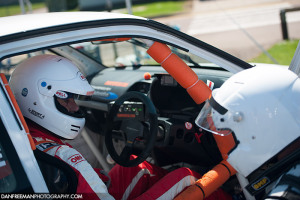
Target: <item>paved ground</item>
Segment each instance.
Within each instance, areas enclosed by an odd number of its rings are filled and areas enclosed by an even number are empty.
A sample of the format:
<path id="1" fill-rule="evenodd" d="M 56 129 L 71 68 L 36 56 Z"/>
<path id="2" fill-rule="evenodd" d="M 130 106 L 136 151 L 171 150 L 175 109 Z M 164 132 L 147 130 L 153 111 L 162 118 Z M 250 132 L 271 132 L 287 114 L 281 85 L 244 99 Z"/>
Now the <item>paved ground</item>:
<path id="1" fill-rule="evenodd" d="M 191 6 L 189 12 L 173 16 L 159 18 L 155 18 L 155 20 L 166 24 L 179 26 L 181 31 L 191 35 L 197 38 L 232 54 L 244 60 L 248 60 L 258 55 L 262 52 L 262 49 L 267 49 L 276 43 L 282 40 L 282 36 L 279 13 L 281 9 L 287 8 L 291 8 L 296 6 L 300 7 L 300 0 L 213 0 L 207 1 L 191 0 Z M 287 13 L 287 17 L 289 37 L 292 39 L 300 39 L 300 11 Z"/>
<path id="2" fill-rule="evenodd" d="M 180 27 L 181 31 L 186 33 L 242 59 L 247 61 L 255 57 L 276 43 L 282 41 L 282 34 L 279 14 L 281 9 L 296 7 L 300 7 L 300 0 L 190 0 L 187 5 L 187 11 L 183 13 L 171 16 L 156 18 L 154 20 L 170 25 Z M 288 31 L 290 39 L 300 39 L 300 11 L 290 12 L 287 15 Z M 47 12 L 45 8 L 34 12 Z"/>

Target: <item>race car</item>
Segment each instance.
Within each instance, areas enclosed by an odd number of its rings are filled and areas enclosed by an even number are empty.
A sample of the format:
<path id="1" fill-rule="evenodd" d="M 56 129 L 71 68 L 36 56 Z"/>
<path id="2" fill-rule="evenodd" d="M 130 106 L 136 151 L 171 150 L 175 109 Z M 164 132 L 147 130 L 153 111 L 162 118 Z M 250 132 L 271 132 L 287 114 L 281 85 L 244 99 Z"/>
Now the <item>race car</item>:
<path id="1" fill-rule="evenodd" d="M 1 82 L 1 130 L 0 149 L 1 153 L 0 180 L 0 193 L 47 193 L 51 190 L 57 193 L 74 192 L 74 178 L 68 166 L 36 150 L 26 127 L 26 123 L 11 92 L 7 81 L 17 64 L 34 55 L 47 54 L 55 54 L 66 58 L 75 63 L 96 92 L 90 99 L 78 99 L 77 102 L 84 111 L 86 118 L 86 124 L 81 136 L 71 144 L 81 152 L 94 165 L 109 171 L 115 163 L 128 167 L 134 166 L 145 160 L 164 168 L 171 170 L 185 165 L 203 175 L 223 160 L 223 156 L 213 135 L 196 126 L 195 120 L 213 89 L 221 87 L 224 82 L 234 74 L 255 66 L 239 59 L 206 43 L 161 23 L 145 18 L 123 14 L 100 12 L 63 12 L 59 13 L 30 14 L 19 16 L 4 17 L 0 18 L 1 30 L 0 34 Z M 64 191 L 50 179 L 54 168 L 64 174 L 69 185 Z M 233 177 L 222 186 L 236 195 L 241 195 L 242 189 L 236 177 Z M 133 160 L 128 159 L 131 154 L 137 155 L 137 159 Z M 130 151 L 125 142 L 131 139 Z M 232 185 L 238 185 L 239 191 L 233 189 Z"/>

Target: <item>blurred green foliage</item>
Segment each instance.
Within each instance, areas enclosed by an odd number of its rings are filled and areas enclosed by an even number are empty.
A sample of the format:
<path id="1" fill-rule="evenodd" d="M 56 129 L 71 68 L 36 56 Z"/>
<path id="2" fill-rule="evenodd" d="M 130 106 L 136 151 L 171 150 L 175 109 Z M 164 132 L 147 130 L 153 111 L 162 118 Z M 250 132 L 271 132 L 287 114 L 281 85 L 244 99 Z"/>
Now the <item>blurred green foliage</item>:
<path id="1" fill-rule="evenodd" d="M 132 9 L 133 15 L 151 18 L 152 17 L 160 16 L 164 15 L 168 15 L 178 13 L 184 11 L 184 5 L 185 1 L 156 1 L 154 2 L 147 3 L 141 4 L 133 5 Z"/>
<path id="2" fill-rule="evenodd" d="M 165 1 L 161 0 L 131 0 L 133 13 L 134 15 L 146 17 L 152 17 L 164 15 L 168 15 L 184 11 L 184 3 L 189 0 L 172 0 L 174 1 L 169 0 Z M 67 11 L 71 11 L 80 10 L 78 0 L 30 0 L 32 6 L 32 10 L 43 8 L 47 8 L 49 12 Z M 21 9 L 18 0 L 9 0 L 0 2 L 0 17 L 21 14 Z M 126 13 L 127 11 L 125 1 L 120 4 L 113 4 L 111 9 L 119 9 L 121 8 L 120 12 Z M 26 13 L 30 11 L 27 5 L 25 0 L 24 1 Z M 98 11 L 103 11 L 104 7 Z"/>
<path id="3" fill-rule="evenodd" d="M 22 14 L 22 12 L 19 4 L 11 4 L 13 5 L 0 6 L 0 17 L 15 15 Z M 34 10 L 46 7 L 45 2 L 44 2 L 38 1 L 40 2 L 32 3 L 32 10 Z M 25 5 L 25 9 L 28 13 L 29 12 L 29 8 Z"/>
<path id="4" fill-rule="evenodd" d="M 299 40 L 286 40 L 276 44 L 268 50 L 268 52 L 271 56 L 275 58 L 276 61 L 280 64 L 284 65 L 288 65 L 290 64 L 296 50 Z M 273 64 L 269 57 L 268 57 L 264 54 L 262 54 L 257 57 L 249 61 L 250 62 L 262 63 L 266 63 Z"/>

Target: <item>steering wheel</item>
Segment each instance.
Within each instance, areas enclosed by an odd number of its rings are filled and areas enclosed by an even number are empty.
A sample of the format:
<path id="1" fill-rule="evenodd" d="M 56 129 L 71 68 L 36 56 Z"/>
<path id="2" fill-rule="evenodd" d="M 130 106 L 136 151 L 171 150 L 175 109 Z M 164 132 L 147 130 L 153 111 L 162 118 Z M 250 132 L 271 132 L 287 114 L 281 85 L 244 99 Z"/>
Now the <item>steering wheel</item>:
<path id="1" fill-rule="evenodd" d="M 127 167 L 131 167 L 136 166 L 145 160 L 150 154 L 153 148 L 158 129 L 158 125 L 157 114 L 154 106 L 151 100 L 144 94 L 139 92 L 132 91 L 126 93 L 118 98 L 112 106 L 109 112 L 106 125 L 105 136 L 105 142 L 108 152 L 115 162 L 122 166 Z M 144 107 L 144 113 L 142 117 L 138 117 L 134 114 L 129 115 L 119 114 L 119 110 L 125 101 L 130 101 L 139 102 L 143 103 Z M 113 144 L 113 138 L 114 132 L 121 132 L 125 141 L 125 146 L 119 155 L 116 150 Z M 132 156 L 134 148 L 134 143 L 142 139 L 145 144 L 144 148 L 142 150 L 138 155 Z M 117 123 L 119 131 L 114 129 Z"/>

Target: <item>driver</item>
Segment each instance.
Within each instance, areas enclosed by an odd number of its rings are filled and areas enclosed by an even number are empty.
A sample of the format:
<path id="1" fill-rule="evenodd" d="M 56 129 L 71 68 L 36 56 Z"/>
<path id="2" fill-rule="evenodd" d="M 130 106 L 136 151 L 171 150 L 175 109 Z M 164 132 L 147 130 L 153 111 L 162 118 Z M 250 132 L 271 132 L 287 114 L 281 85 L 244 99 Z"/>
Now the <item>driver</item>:
<path id="1" fill-rule="evenodd" d="M 65 141 L 72 140 L 80 133 L 83 128 L 85 123 L 85 119 L 82 112 L 74 99 L 84 99 L 93 95 L 94 91 L 86 79 L 74 64 L 68 60 L 62 57 L 54 55 L 38 55 L 30 58 L 18 65 L 12 75 L 10 81 L 10 85 L 17 101 L 28 125 L 31 134 L 38 149 L 69 164 L 76 174 L 78 179 L 77 192 L 84 195 L 84 199 L 133 199 L 139 196 L 142 199 L 155 199 L 160 197 L 164 199 L 172 199 L 186 187 L 195 182 L 201 176 L 196 173 L 186 168 L 180 168 L 170 173 L 163 169 L 146 162 L 144 162 L 135 167 L 127 168 L 119 165 L 115 165 L 107 176 L 99 169 L 94 169 L 81 154 Z M 217 196 L 211 195 L 211 199 L 231 199 L 222 190 L 218 190 Z M 154 185 L 159 189 L 146 191 Z M 106 185 L 111 177 L 110 186 Z"/>

